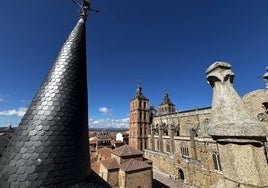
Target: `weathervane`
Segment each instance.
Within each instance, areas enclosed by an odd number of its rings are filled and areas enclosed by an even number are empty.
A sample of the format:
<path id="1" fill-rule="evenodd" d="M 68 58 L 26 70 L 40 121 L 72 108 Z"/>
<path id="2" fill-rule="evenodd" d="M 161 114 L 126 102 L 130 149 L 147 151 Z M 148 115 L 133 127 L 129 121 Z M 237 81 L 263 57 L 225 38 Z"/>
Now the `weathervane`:
<path id="1" fill-rule="evenodd" d="M 74 3 L 78 6 L 80 7 L 81 11 L 80 17 L 84 19 L 86 19 L 89 11 L 93 11 L 97 13 L 100 11 L 96 9 L 91 9 L 91 4 L 89 0 L 83 0 L 82 4 L 79 4 L 77 1 L 73 0 L 72 0 L 73 2 Z"/>

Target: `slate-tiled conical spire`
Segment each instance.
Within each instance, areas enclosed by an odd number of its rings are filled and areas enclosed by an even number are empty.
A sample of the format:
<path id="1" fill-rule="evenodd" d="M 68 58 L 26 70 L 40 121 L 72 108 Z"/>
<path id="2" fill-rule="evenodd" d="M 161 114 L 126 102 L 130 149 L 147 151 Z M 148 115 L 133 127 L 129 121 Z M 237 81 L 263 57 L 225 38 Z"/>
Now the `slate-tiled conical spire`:
<path id="1" fill-rule="evenodd" d="M 0 187 L 14 187 L 18 186 L 27 187 L 64 187 L 75 184 L 84 179 L 88 176 L 89 172 L 88 125 L 87 95 L 86 58 L 85 31 L 85 19 L 81 18 L 80 19 L 64 44 L 54 64 L 39 89 L 22 120 L 4 154 L 0 162 Z"/>

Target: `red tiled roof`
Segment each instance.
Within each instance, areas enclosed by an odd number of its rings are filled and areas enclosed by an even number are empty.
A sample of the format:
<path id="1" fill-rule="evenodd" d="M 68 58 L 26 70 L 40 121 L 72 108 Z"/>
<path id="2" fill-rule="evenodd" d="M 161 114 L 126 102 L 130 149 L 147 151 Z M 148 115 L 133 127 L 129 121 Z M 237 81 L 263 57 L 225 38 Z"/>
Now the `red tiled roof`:
<path id="1" fill-rule="evenodd" d="M 120 140 L 116 140 L 115 143 L 124 143 Z"/>
<path id="2" fill-rule="evenodd" d="M 131 159 L 126 162 L 122 164 L 121 163 L 120 169 L 125 172 L 128 172 L 138 170 L 149 168 L 151 168 L 151 165 L 149 165 L 146 163 L 145 162 L 134 159 Z"/>
<path id="3" fill-rule="evenodd" d="M 115 158 L 109 158 L 111 159 L 102 160 L 101 162 L 104 167 L 109 170 L 115 169 L 119 169 L 119 164 Z"/>
<path id="4" fill-rule="evenodd" d="M 106 158 L 110 158 L 111 156 L 111 152 L 113 151 L 109 148 L 105 147 L 102 148 L 97 150 L 97 153 L 101 155 Z"/>
<path id="5" fill-rule="evenodd" d="M 100 162 L 96 162 L 91 164 L 91 169 L 98 174 L 99 174 L 100 166 Z"/>
<path id="6" fill-rule="evenodd" d="M 88 142 L 90 143 L 88 144 L 93 145 L 97 143 L 97 141 L 96 140 L 92 140 Z"/>
<path id="7" fill-rule="evenodd" d="M 124 132 L 121 134 L 126 136 L 130 134 L 127 132 Z"/>
<path id="8" fill-rule="evenodd" d="M 141 155 L 144 153 L 131 147 L 127 145 L 124 145 L 120 147 L 113 150 L 112 153 L 118 156 L 130 156 Z"/>

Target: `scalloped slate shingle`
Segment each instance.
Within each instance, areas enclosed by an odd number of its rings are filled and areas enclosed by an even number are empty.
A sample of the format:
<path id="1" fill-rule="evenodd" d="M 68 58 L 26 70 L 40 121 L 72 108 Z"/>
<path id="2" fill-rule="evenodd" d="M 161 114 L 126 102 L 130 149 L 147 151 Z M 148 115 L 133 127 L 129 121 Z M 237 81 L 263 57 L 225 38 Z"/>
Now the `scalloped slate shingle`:
<path id="1" fill-rule="evenodd" d="M 52 67 L 39 89 L 22 120 L 4 154 L 0 162 L 0 187 L 14 187 L 18 186 L 27 187 L 41 187 L 39 186 L 50 187 L 57 186 L 64 187 L 75 184 L 87 178 L 89 171 L 88 128 L 87 86 L 86 66 L 85 24 L 83 19 L 80 19 L 69 36 L 58 55 L 58 57 Z"/>

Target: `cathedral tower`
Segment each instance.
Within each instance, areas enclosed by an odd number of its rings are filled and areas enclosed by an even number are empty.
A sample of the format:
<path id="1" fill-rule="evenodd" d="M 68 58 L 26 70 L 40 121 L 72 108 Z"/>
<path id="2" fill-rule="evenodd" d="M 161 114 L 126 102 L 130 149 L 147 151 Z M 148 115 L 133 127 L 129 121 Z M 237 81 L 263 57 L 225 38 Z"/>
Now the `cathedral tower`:
<path id="1" fill-rule="evenodd" d="M 159 115 L 164 115 L 172 113 L 176 112 L 175 111 L 175 105 L 170 101 L 168 93 L 165 90 L 163 101 L 159 106 L 158 108 L 159 110 Z"/>
<path id="2" fill-rule="evenodd" d="M 141 85 L 139 84 L 137 89 L 135 98 L 130 101 L 130 117 L 129 138 L 129 145 L 134 148 L 139 150 L 143 150 L 147 148 L 148 146 L 148 136 L 150 133 L 150 128 L 149 107 L 149 100 L 143 95 Z"/>

